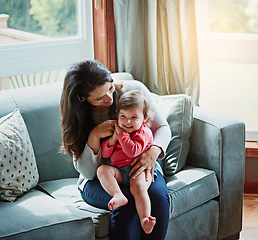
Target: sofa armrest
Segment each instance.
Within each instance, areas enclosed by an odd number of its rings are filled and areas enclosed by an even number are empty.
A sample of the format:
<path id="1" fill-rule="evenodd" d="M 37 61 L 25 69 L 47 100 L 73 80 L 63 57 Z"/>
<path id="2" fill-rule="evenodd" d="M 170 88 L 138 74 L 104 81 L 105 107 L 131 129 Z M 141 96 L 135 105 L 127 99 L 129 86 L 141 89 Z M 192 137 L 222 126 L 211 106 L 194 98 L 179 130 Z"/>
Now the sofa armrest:
<path id="1" fill-rule="evenodd" d="M 245 155 L 245 126 L 243 122 L 205 110 L 199 107 L 194 107 L 194 120 L 192 134 L 190 140 L 190 149 L 187 161 L 187 164 L 193 166 L 200 167 L 215 171 L 218 181 L 220 189 L 219 201 L 220 209 L 219 240 L 240 232 L 242 225 L 242 209 L 243 197 L 244 177 Z"/>

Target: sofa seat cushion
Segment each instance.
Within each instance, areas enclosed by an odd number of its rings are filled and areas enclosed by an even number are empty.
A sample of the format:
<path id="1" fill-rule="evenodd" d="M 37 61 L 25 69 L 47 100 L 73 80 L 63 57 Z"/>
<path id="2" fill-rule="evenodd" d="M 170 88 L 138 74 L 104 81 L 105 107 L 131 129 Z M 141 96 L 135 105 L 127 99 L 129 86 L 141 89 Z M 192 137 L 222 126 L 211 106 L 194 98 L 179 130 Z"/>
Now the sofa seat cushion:
<path id="1" fill-rule="evenodd" d="M 212 171 L 205 169 L 188 166 L 185 166 L 182 170 L 174 175 L 165 178 L 167 183 L 168 190 L 170 198 L 170 218 L 174 218 L 192 209 L 205 203 L 219 195 L 219 189 L 217 179 L 214 171 Z"/>
<path id="2" fill-rule="evenodd" d="M 95 234 L 97 238 L 105 237 L 109 235 L 109 228 L 110 212 L 102 209 L 96 208 L 88 204 L 82 199 L 79 191 L 77 185 L 78 178 L 69 178 L 65 179 L 55 180 L 44 182 L 39 184 L 40 187 L 54 198 L 62 202 L 73 206 L 80 210 L 80 217 L 91 217 L 95 227 Z"/>
<path id="3" fill-rule="evenodd" d="M 166 177 L 167 184 L 170 197 L 170 219 L 174 218 L 200 205 L 213 199 L 219 195 L 219 190 L 217 180 L 214 172 L 206 169 L 192 167 L 190 166 L 185 166 L 181 171 L 172 176 Z M 99 238 L 108 236 L 109 232 L 109 223 L 110 215 L 109 211 L 104 210 L 93 207 L 86 203 L 81 197 L 76 184 L 78 178 L 66 179 L 56 180 L 40 183 L 40 187 L 54 198 L 67 204 L 72 205 L 81 210 L 81 217 L 86 216 L 91 216 L 95 227 L 95 235 Z"/>
<path id="4" fill-rule="evenodd" d="M 15 202 L 0 202 L 0 238 L 6 237 L 5 239 L 45 239 L 86 239 L 95 239 L 94 226 L 90 217 L 85 218 L 81 217 L 78 210 L 66 204 L 56 200 L 48 195 L 35 189 L 32 189 L 25 194 Z"/>

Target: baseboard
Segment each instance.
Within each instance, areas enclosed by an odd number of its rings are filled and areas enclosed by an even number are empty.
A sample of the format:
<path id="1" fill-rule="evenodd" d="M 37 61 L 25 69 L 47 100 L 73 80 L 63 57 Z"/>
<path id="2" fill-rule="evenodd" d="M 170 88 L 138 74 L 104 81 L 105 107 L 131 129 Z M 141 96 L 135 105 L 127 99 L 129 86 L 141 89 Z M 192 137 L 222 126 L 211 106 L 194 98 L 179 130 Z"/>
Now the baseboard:
<path id="1" fill-rule="evenodd" d="M 244 193 L 247 193 L 258 194 L 258 180 L 245 180 L 244 185 Z"/>

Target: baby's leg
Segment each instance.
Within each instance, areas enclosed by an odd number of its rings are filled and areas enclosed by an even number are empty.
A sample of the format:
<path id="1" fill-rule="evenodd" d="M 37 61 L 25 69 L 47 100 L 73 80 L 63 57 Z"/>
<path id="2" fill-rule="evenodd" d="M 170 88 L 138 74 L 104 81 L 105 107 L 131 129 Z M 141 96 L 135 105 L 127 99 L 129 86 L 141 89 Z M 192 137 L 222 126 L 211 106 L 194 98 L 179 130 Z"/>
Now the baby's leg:
<path id="1" fill-rule="evenodd" d="M 107 207 L 111 210 L 113 210 L 119 207 L 127 204 L 128 200 L 124 195 L 121 190 L 118 184 L 118 183 L 122 183 L 122 176 L 120 171 L 116 168 L 111 166 L 105 165 L 101 165 L 97 170 L 97 175 L 99 179 L 102 186 L 106 191 L 108 193 L 113 197 L 109 202 Z"/>
<path id="2" fill-rule="evenodd" d="M 151 183 L 152 178 L 150 173 L 148 177 L 148 181 L 147 182 L 145 176 L 146 174 L 144 170 L 138 177 L 134 178 L 136 179 L 131 178 L 130 183 L 130 189 L 135 199 L 135 202 L 137 210 L 141 223 L 143 230 L 148 234 L 152 232 L 153 228 L 156 223 L 156 218 L 151 216 L 151 204 L 150 199 L 148 193 L 148 189 Z"/>

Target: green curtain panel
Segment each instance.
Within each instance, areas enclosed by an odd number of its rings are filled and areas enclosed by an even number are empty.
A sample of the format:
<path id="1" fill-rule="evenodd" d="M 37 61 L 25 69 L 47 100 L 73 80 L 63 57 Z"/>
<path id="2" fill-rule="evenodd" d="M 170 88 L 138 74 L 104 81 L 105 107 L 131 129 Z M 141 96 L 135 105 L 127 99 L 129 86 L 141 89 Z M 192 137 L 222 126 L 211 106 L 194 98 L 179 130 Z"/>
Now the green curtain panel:
<path id="1" fill-rule="evenodd" d="M 183 93 L 192 97 L 194 105 L 198 105 L 199 101 L 199 81 L 200 77 L 199 70 L 199 63 L 197 41 L 195 9 L 195 0 L 155 0 L 151 1 L 145 0 L 131 0 L 124 1 L 118 0 L 114 0 L 114 11 L 116 35 L 117 67 L 119 72 L 129 72 L 137 79 L 143 79 L 143 83 L 153 92 L 163 95 L 168 94 L 179 94 Z"/>

